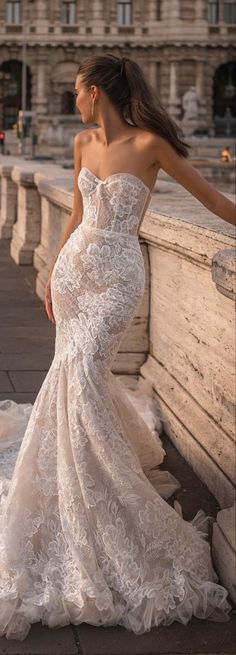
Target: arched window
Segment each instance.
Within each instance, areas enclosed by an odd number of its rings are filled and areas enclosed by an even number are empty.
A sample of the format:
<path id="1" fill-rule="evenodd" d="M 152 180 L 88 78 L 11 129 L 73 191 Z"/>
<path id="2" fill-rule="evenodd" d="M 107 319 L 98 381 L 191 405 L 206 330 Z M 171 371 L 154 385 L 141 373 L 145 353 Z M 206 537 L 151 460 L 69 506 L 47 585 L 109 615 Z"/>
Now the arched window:
<path id="1" fill-rule="evenodd" d="M 66 115 L 70 115 L 75 113 L 75 105 L 74 94 L 70 91 L 65 91 L 62 93 L 61 100 L 61 114 Z"/>
<path id="2" fill-rule="evenodd" d="M 6 23 L 9 24 L 20 24 L 22 19 L 22 11 L 21 0 L 7 0 L 6 5 Z"/>
<path id="3" fill-rule="evenodd" d="M 229 24 L 235 24 L 236 22 L 236 4 L 235 0 L 224 0 L 224 21 Z"/>
<path id="4" fill-rule="evenodd" d="M 3 62 L 0 68 L 0 76 L 2 108 L 0 113 L 2 114 L 2 122 L 1 129 L 11 129 L 17 120 L 19 110 L 21 109 L 22 93 L 21 83 L 22 81 L 22 62 L 14 59 Z M 26 68 L 26 110 L 31 110 L 31 75 L 28 66 Z"/>
<path id="5" fill-rule="evenodd" d="M 62 23 L 66 25 L 73 25 L 77 22 L 76 15 L 76 11 L 77 5 L 76 0 L 62 0 Z"/>
<path id="6" fill-rule="evenodd" d="M 133 4 L 131 0 L 118 0 L 117 5 L 117 21 L 120 26 L 123 26 L 132 25 L 133 17 L 133 8 L 132 6 Z"/>

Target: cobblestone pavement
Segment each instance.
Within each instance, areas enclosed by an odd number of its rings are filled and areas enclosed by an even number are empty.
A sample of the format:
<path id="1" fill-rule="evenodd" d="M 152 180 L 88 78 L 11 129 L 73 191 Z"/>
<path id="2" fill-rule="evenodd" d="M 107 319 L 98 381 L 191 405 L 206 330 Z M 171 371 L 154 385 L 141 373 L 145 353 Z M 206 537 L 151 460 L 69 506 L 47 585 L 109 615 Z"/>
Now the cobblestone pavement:
<path id="1" fill-rule="evenodd" d="M 175 622 L 169 627 L 162 626 L 144 635 L 137 636 L 120 627 L 109 628 L 97 627 L 86 624 L 78 626 L 68 626 L 58 629 L 50 629 L 38 623 L 33 625 L 27 638 L 21 642 L 0 638 L 0 655 L 165 655 L 230 655 L 235 653 L 236 636 L 235 613 L 232 611 L 230 621 L 226 623 L 217 623 L 194 619 L 186 626 Z M 17 266 L 9 256 L 9 241 L 1 241 L 0 246 L 0 399 L 11 398 L 19 402 L 33 402 L 53 358 L 55 329 L 48 320 L 42 303 L 34 293 L 35 271 L 31 266 Z M 169 502 L 176 498 L 182 505 L 184 518 L 190 520 L 200 507 L 214 516 L 219 509 L 217 502 L 183 459 L 167 437 L 163 437 L 163 444 L 166 451 L 166 456 L 162 467 L 171 471 L 180 481 L 182 486 Z"/>

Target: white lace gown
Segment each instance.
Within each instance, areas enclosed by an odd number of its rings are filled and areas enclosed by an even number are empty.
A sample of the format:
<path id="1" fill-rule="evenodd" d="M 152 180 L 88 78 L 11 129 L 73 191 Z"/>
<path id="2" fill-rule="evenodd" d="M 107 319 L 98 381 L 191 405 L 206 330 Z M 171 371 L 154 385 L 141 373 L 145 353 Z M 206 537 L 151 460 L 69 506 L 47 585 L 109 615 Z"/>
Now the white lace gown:
<path id="1" fill-rule="evenodd" d="M 83 166 L 77 180 L 83 197 L 84 210 L 83 221 L 74 231 L 60 252 L 52 274 L 52 295 L 56 326 L 55 356 L 33 406 L 2 401 L 0 407 L 1 512 L 0 561 L 0 633 L 10 639 L 25 639 L 32 623 L 40 621 L 52 628 L 84 622 L 107 626 L 119 624 L 136 633 L 142 633 L 161 623 L 168 625 L 176 620 L 186 624 L 193 616 L 220 621 L 228 621 L 231 605 L 212 565 L 210 547 L 203 530 L 204 517 L 201 511 L 189 523 L 164 500 L 174 491 L 176 479 L 161 470 L 150 475 L 150 468 L 162 462 L 164 453 L 160 443 L 151 439 L 150 433 L 111 370 L 124 331 L 132 320 L 143 295 L 145 279 L 144 263 L 138 237 L 138 229 L 150 197 L 149 188 L 136 176 L 122 173 L 112 174 L 104 182 Z"/>

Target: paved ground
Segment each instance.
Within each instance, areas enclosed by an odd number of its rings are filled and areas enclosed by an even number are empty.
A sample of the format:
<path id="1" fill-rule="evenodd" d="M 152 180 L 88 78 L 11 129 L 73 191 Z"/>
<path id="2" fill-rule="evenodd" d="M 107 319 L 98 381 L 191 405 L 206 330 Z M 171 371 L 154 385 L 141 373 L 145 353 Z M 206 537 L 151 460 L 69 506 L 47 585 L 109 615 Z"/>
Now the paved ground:
<path id="1" fill-rule="evenodd" d="M 39 623 L 33 625 L 27 638 L 22 642 L 0 638 L 0 655 L 180 655 L 230 655 L 235 653 L 236 636 L 235 613 L 232 611 L 230 622 L 222 624 L 194 619 L 186 627 L 176 622 L 167 627 L 161 627 L 141 636 L 137 636 L 119 627 L 112 628 L 94 627 L 85 623 L 78 627 L 70 626 L 55 630 L 48 629 Z M 17 266 L 9 256 L 9 243 L 3 240 L 0 244 L 0 399 L 11 398 L 19 402 L 33 402 L 52 360 L 54 349 L 54 328 L 48 320 L 43 305 L 34 293 L 35 272 L 31 266 Z M 177 498 L 183 507 L 184 518 L 190 520 L 200 507 L 215 516 L 220 506 L 179 454 L 167 437 L 163 437 L 163 444 L 167 454 L 162 466 L 172 472 L 180 481 L 182 485 L 170 502 Z"/>

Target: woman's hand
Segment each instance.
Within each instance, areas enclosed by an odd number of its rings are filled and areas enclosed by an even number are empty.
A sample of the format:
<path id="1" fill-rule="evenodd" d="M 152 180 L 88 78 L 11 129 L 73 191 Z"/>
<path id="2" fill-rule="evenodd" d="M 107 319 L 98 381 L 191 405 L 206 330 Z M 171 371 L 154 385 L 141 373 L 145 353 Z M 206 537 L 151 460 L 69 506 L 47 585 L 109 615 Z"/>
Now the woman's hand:
<path id="1" fill-rule="evenodd" d="M 45 291 L 45 306 L 48 317 L 51 322 L 55 325 L 56 323 L 55 318 L 53 312 L 52 304 L 51 289 L 51 278 L 50 276 L 46 284 Z"/>

